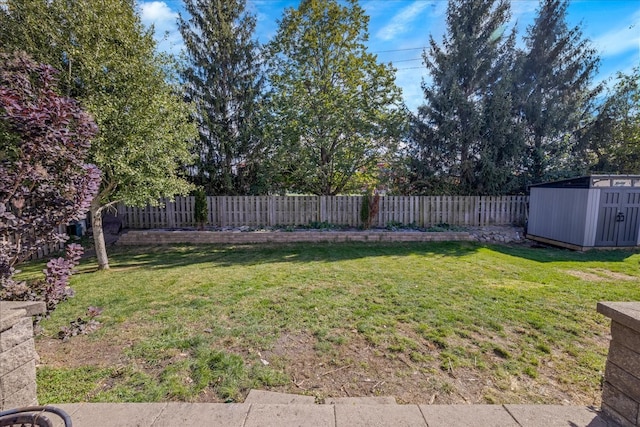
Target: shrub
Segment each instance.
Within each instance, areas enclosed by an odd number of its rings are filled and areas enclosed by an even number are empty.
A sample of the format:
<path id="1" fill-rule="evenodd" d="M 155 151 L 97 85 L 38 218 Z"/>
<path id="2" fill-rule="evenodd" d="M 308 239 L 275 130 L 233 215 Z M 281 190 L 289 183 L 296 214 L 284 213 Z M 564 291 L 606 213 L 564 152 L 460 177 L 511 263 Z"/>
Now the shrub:
<path id="1" fill-rule="evenodd" d="M 195 200 L 194 213 L 194 219 L 198 227 L 198 228 L 202 230 L 207 222 L 208 216 L 207 197 L 205 192 L 202 188 L 198 188 L 194 193 Z"/>
<path id="2" fill-rule="evenodd" d="M 363 194 L 362 198 L 362 202 L 360 214 L 360 218 L 364 229 L 369 229 L 374 219 L 377 215 L 379 210 L 379 205 L 380 197 L 377 192 L 373 193 L 370 189 L 366 189 L 368 190 Z"/>
<path id="3" fill-rule="evenodd" d="M 56 72 L 52 67 L 36 63 L 22 52 L 11 55 L 0 55 L 0 295 L 5 299 L 44 298 L 51 310 L 59 301 L 69 296 L 68 280 L 82 252 L 78 245 L 69 245 L 66 257 L 51 260 L 44 271 L 46 277 L 44 281 L 28 284 L 14 280 L 15 266 L 46 245 L 64 242 L 68 237 L 58 231 L 60 226 L 83 218 L 99 188 L 100 172 L 95 166 L 86 164 L 91 138 L 97 133 L 97 127 L 89 115 L 72 99 L 56 94 Z"/>

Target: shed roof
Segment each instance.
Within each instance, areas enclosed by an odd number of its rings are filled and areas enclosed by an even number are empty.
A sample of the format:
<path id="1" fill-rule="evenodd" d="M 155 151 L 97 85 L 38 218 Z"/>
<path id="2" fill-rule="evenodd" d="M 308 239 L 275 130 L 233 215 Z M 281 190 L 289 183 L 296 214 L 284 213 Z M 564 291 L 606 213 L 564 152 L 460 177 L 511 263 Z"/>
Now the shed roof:
<path id="1" fill-rule="evenodd" d="M 530 188 L 573 188 L 577 189 L 600 188 L 623 187 L 634 187 L 640 189 L 640 175 L 587 175 L 573 178 L 531 185 Z"/>

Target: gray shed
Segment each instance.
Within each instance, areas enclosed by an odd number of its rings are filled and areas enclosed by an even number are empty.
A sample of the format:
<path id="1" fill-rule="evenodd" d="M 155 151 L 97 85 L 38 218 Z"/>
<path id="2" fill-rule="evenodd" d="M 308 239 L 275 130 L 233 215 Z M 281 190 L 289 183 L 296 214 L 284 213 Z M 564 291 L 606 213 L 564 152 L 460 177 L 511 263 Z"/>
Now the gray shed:
<path id="1" fill-rule="evenodd" d="M 530 186 L 529 211 L 527 237 L 530 239 L 578 250 L 582 250 L 593 247 L 631 247 L 640 246 L 640 175 L 592 175 L 534 185 Z"/>

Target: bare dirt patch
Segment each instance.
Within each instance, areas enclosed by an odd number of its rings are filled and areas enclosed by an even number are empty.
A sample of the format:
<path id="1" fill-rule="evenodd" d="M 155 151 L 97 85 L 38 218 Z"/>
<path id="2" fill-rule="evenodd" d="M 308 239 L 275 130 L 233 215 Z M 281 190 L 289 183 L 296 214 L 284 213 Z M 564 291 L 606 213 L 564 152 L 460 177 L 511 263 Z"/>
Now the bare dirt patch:
<path id="1" fill-rule="evenodd" d="M 624 281 L 634 281 L 638 280 L 637 277 L 632 276 L 622 273 L 599 268 L 600 269 L 593 269 L 591 270 L 608 278 L 613 280 Z"/>
<path id="2" fill-rule="evenodd" d="M 333 397 L 394 396 L 399 403 L 410 404 L 544 403 L 583 405 L 599 405 L 600 390 L 581 391 L 565 385 L 559 377 L 562 364 L 571 363 L 564 354 L 552 354 L 538 366 L 538 377 L 534 379 L 524 375 L 515 377 L 495 369 L 506 361 L 498 351 L 490 356 L 492 366 L 443 366 L 440 354 L 443 350 L 429 341 L 412 336 L 417 346 L 412 352 L 391 351 L 383 345 L 372 345 L 362 334 L 354 331 L 341 331 L 341 342 L 331 342 L 307 333 L 283 333 L 269 350 L 226 350 L 240 354 L 247 360 L 255 361 L 250 353 L 257 354 L 273 368 L 284 371 L 290 377 L 290 383 L 269 389 L 274 391 L 312 395 L 319 403 Z M 85 366 L 116 367 L 132 363 L 124 353 L 128 346 L 126 342 L 112 343 L 80 335 L 65 343 L 56 339 L 40 337 L 36 346 L 43 366 L 71 368 Z M 200 402 L 221 402 L 220 398 L 210 389 L 206 389 L 194 400 Z M 152 376 L 161 375 L 159 367 L 136 363 L 137 367 Z M 507 345 L 505 338 L 496 340 L 496 345 Z M 606 347 L 606 337 L 602 337 L 602 345 Z M 99 388 L 111 386 L 100 383 Z M 168 359 L 165 364 L 171 364 L 173 359 Z M 188 357 L 187 352 L 179 356 Z"/>
<path id="3" fill-rule="evenodd" d="M 292 379 L 292 384 L 274 388 L 274 391 L 301 393 L 315 396 L 319 402 L 329 397 L 379 396 L 394 396 L 399 403 L 459 404 L 494 403 L 557 403 L 588 405 L 599 403 L 599 390 L 587 394 L 576 391 L 565 390 L 555 379 L 556 371 L 553 362 L 540 366 L 539 377 L 535 380 L 527 376 L 517 377 L 499 377 L 492 370 L 470 367 L 445 368 L 440 366 L 439 354 L 441 350 L 423 343 L 416 353 L 421 360 L 415 360 L 403 353 L 384 351 L 369 344 L 361 335 L 353 332 L 345 344 L 333 346 L 330 350 L 318 352 L 318 340 L 313 336 L 302 334 L 286 334 L 280 337 L 273 349 L 261 353 L 266 360 L 273 362 L 275 366 L 282 366 Z M 496 354 L 496 364 L 505 362 Z"/>
<path id="4" fill-rule="evenodd" d="M 591 268 L 593 269 L 579 270 L 566 270 L 565 272 L 570 275 L 579 279 L 592 282 L 605 281 L 634 281 L 638 280 L 636 277 L 602 268 Z"/>
<path id="5" fill-rule="evenodd" d="M 55 368 L 75 368 L 85 366 L 90 366 L 111 367 L 121 365 L 125 362 L 125 357 L 123 354 L 124 345 L 120 344 L 105 342 L 97 342 L 91 339 L 87 336 L 78 336 L 66 342 L 54 338 L 42 337 L 36 340 L 36 351 L 40 358 L 40 364 Z"/>
<path id="6" fill-rule="evenodd" d="M 574 277 L 585 281 L 594 282 L 606 280 L 606 278 L 594 273 L 586 271 L 574 270 L 567 270 L 564 272 Z"/>

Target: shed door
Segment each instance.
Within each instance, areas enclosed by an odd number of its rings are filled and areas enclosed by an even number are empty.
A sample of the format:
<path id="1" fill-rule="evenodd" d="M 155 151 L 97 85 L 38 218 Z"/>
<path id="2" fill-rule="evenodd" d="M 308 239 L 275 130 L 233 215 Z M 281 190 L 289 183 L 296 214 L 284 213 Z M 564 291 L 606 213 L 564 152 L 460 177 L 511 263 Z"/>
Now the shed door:
<path id="1" fill-rule="evenodd" d="M 595 246 L 633 246 L 637 245 L 639 227 L 640 201 L 640 193 L 627 190 L 613 189 L 602 189 L 597 232 Z"/>

